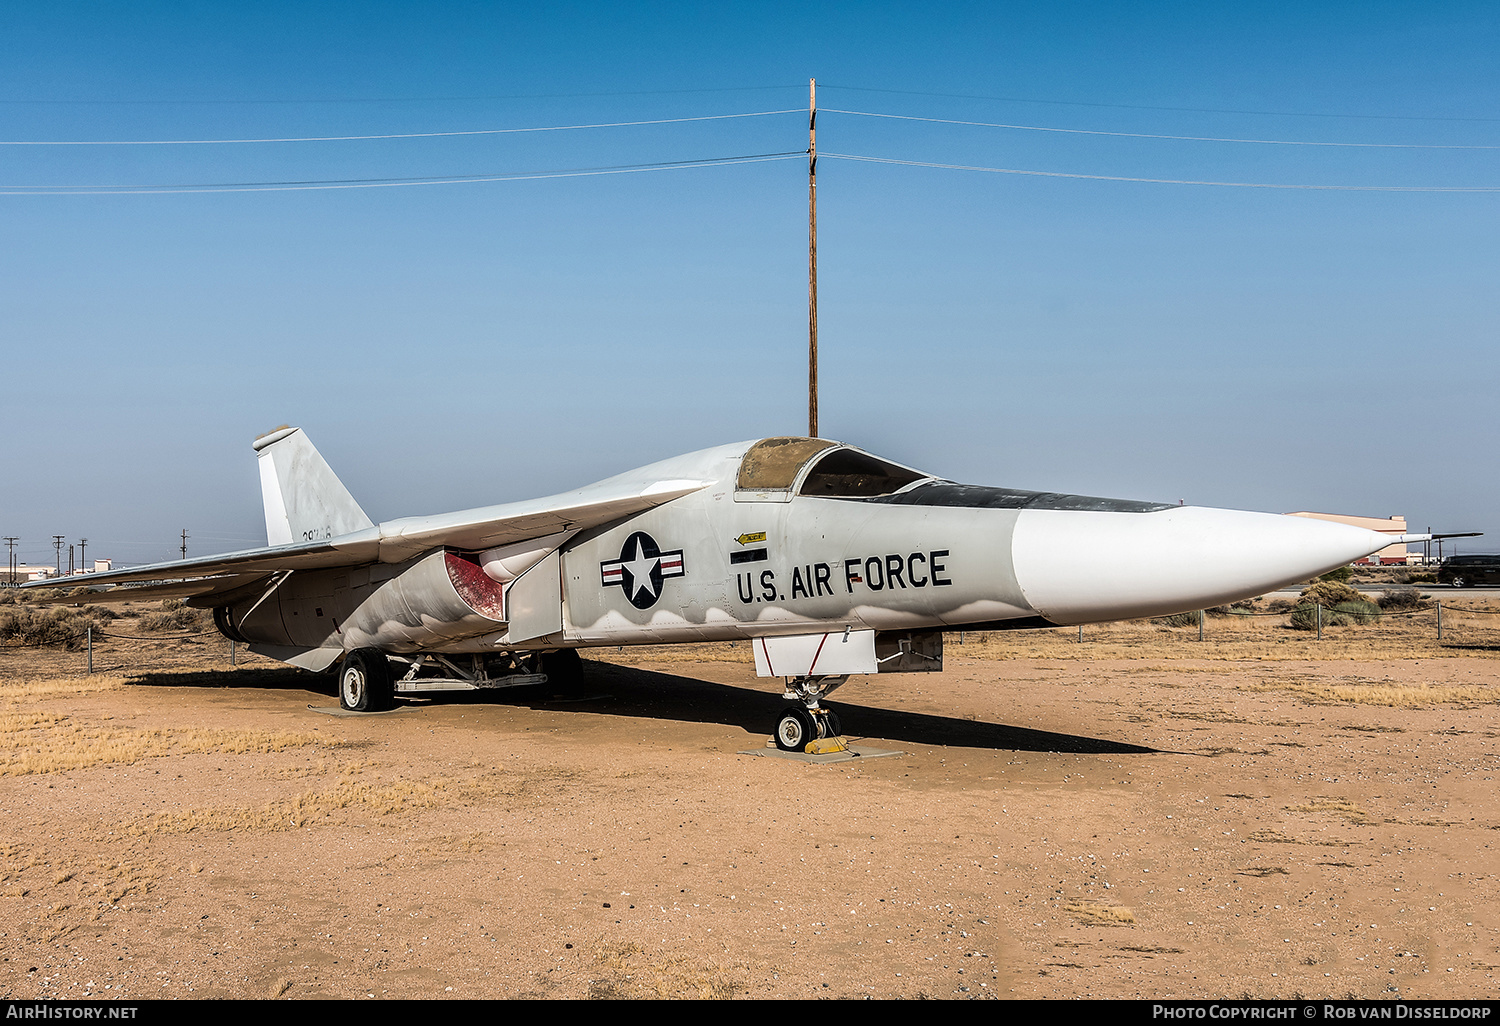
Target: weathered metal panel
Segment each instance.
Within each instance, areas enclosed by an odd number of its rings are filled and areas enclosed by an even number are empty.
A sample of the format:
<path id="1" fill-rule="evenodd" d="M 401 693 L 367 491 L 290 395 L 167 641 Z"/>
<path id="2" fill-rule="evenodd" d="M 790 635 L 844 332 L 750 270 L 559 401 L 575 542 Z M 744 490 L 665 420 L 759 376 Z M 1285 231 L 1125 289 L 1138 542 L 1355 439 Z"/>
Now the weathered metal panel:
<path id="1" fill-rule="evenodd" d="M 509 615 L 507 643 L 517 645 L 530 640 L 560 634 L 563 628 L 561 565 L 561 555 L 554 550 L 510 584 L 506 594 Z"/>
<path id="2" fill-rule="evenodd" d="M 787 636 L 756 638 L 753 643 L 757 676 L 768 677 L 837 676 L 875 673 L 878 669 L 874 631 L 870 630 L 846 631 Z"/>

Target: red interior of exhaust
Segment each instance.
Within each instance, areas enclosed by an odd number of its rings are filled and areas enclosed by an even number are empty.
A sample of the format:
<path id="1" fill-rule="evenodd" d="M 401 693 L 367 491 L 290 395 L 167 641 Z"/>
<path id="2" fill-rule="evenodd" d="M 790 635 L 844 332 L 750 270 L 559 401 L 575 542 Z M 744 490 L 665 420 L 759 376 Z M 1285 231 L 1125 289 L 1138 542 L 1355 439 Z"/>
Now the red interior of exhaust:
<path id="1" fill-rule="evenodd" d="M 505 621 L 502 585 L 489 577 L 477 563 L 458 553 L 447 551 L 445 555 L 445 563 L 450 580 L 460 598 L 477 613 L 490 619 L 501 622 Z"/>

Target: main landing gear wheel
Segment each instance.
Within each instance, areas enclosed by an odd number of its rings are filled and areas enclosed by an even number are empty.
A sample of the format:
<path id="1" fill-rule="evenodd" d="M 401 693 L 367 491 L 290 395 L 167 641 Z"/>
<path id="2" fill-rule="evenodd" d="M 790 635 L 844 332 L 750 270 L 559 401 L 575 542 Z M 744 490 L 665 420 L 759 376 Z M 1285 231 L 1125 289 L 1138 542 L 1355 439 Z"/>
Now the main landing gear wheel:
<path id="1" fill-rule="evenodd" d="M 391 708 L 394 703 L 394 686 L 388 658 L 377 649 L 361 649 L 347 655 L 339 673 L 339 695 L 341 708 L 351 711 L 381 711 Z"/>
<path id="2" fill-rule="evenodd" d="M 580 692 L 584 683 L 584 672 L 580 655 L 576 649 L 560 649 L 553 652 L 543 654 L 540 658 L 540 670 L 548 676 L 548 685 L 556 692 L 566 695 Z"/>
<path id="3" fill-rule="evenodd" d="M 819 736 L 812 715 L 801 707 L 789 706 L 783 712 L 777 724 L 775 732 L 775 742 L 779 750 L 791 752 L 804 752 L 807 744 Z"/>
<path id="4" fill-rule="evenodd" d="M 841 724 L 837 714 L 830 710 L 826 710 L 821 718 L 823 729 L 822 738 L 834 738 L 842 736 Z"/>

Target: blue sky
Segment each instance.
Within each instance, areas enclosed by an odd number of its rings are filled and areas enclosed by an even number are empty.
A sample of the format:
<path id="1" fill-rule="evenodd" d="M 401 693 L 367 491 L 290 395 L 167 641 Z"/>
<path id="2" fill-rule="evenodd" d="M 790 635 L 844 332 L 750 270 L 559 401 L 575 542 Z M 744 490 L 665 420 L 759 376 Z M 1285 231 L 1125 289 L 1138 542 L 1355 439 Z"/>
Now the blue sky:
<path id="1" fill-rule="evenodd" d="M 1405 514 L 1414 528 L 1490 531 L 1467 550 L 1500 547 L 1495 416 L 1500 193 L 1264 189 L 1016 175 L 844 160 L 832 154 L 1118 178 L 1329 186 L 1500 187 L 1500 154 L 1500 144 L 1500 15 L 1492 5 L 770 4 L 57 4 L 13 8 L 0 41 L 0 139 L 7 142 L 244 139 L 480 131 L 794 111 L 754 117 L 556 132 L 330 142 L 138 146 L 0 146 L 0 328 L 8 406 L 0 533 L 20 536 L 23 560 L 51 561 L 50 535 L 90 538 L 89 553 L 131 562 L 171 557 L 184 526 L 197 555 L 264 540 L 250 439 L 282 422 L 302 425 L 375 519 L 533 497 L 721 441 L 805 431 L 806 169 L 798 158 L 642 173 L 442 185 L 255 191 L 38 194 L 34 186 L 154 187 L 514 174 L 794 152 L 806 146 L 807 79 L 818 78 L 822 432 L 956 480 L 1255 509 Z M 1123 135 L 974 127 L 834 112 L 849 111 Z M 1208 142 L 1141 135 L 1278 141 Z"/>

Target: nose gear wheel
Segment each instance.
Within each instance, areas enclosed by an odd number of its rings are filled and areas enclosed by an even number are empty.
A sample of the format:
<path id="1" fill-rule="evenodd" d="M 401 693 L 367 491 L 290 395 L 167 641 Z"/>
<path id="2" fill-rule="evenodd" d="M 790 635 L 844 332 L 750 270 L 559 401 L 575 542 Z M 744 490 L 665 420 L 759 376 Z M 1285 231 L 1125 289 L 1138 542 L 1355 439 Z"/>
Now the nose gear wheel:
<path id="1" fill-rule="evenodd" d="M 790 752 L 804 752 L 811 741 L 841 737 L 841 724 L 836 713 L 825 709 L 811 711 L 799 706 L 788 706 L 784 710 L 776 726 L 774 738 L 778 749 Z"/>

